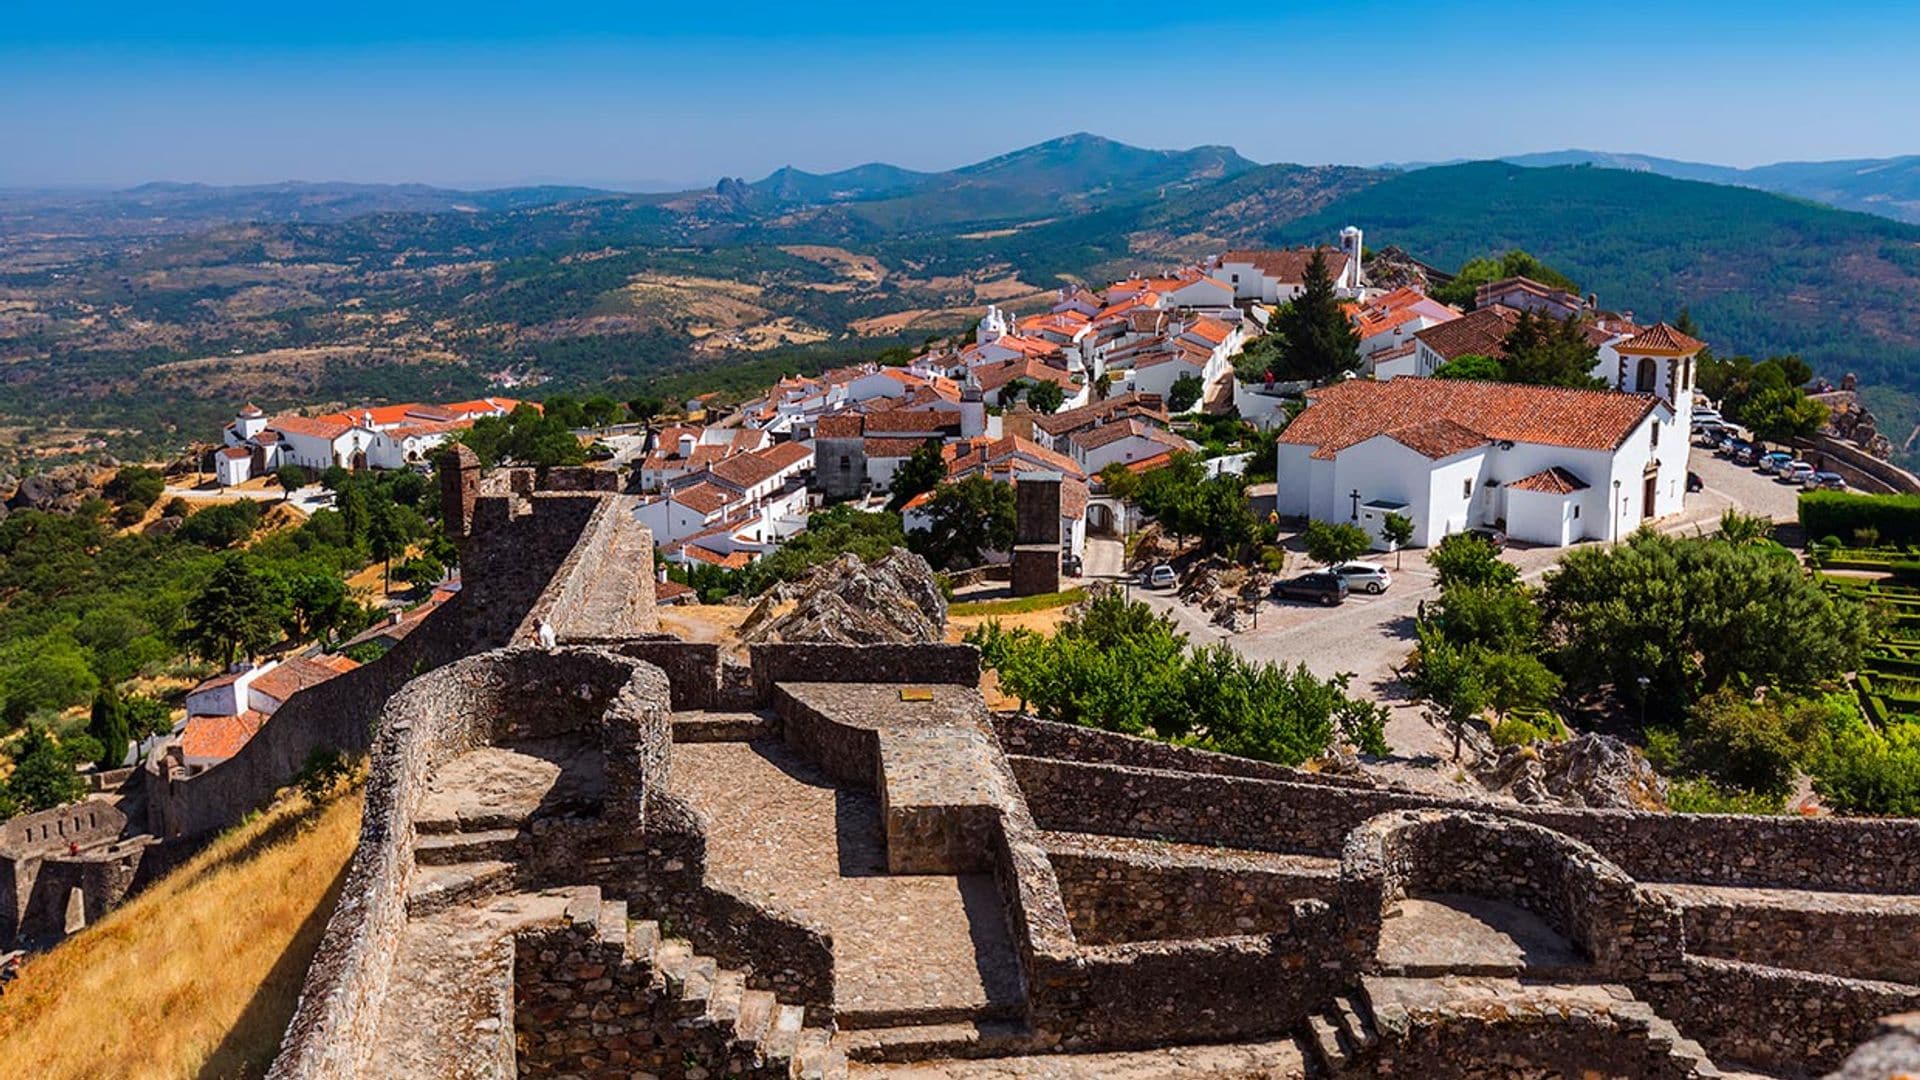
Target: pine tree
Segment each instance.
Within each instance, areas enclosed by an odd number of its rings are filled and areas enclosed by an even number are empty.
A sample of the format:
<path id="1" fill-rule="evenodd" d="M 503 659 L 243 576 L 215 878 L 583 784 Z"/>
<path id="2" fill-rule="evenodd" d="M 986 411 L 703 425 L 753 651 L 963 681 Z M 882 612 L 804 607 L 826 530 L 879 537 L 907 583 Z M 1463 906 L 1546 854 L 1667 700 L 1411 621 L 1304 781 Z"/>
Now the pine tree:
<path id="1" fill-rule="evenodd" d="M 226 555 L 205 586 L 188 602 L 181 640 L 197 654 L 231 666 L 243 651 L 250 655 L 279 639 L 282 619 L 277 597 L 266 578 L 255 570 L 242 554 Z"/>
<path id="2" fill-rule="evenodd" d="M 1323 252 L 1316 248 L 1306 264 L 1302 291 L 1276 316 L 1274 332 L 1280 341 L 1278 366 L 1284 377 L 1326 382 L 1359 368 L 1358 335 L 1341 306 Z"/>

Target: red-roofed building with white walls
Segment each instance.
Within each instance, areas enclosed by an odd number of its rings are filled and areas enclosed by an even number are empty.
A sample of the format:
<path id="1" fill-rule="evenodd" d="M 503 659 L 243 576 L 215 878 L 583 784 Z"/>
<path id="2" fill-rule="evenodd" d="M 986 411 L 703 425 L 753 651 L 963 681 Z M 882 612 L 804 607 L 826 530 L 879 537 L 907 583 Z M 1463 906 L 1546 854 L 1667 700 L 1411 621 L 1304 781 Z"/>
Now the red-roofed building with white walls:
<path id="1" fill-rule="evenodd" d="M 1278 437 L 1276 507 L 1281 514 L 1358 523 L 1386 547 L 1379 530 L 1386 513 L 1400 513 L 1414 520 L 1414 545 L 1430 546 L 1446 535 L 1476 526 L 1499 525 L 1516 541 L 1558 546 L 1589 539 L 1617 540 L 1644 522 L 1672 515 L 1682 509 L 1689 447 L 1687 427 L 1666 399 L 1658 395 L 1407 377 L 1385 382 L 1355 379 L 1309 392 L 1309 405 Z"/>

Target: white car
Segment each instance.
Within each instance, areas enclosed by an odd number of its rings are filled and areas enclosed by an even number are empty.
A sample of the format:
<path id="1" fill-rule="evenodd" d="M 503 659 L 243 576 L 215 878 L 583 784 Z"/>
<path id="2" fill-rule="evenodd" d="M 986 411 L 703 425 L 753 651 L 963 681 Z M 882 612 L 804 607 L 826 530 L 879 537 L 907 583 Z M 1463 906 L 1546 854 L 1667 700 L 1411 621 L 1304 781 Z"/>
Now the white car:
<path id="1" fill-rule="evenodd" d="M 1810 464 L 1802 461 L 1794 461 L 1781 465 L 1777 471 L 1776 480 L 1783 483 L 1794 484 L 1801 484 L 1815 475 L 1817 470 Z"/>
<path id="2" fill-rule="evenodd" d="M 1144 584 L 1151 588 L 1163 588 L 1172 587 L 1177 581 L 1176 575 L 1172 567 L 1167 564 L 1159 564 L 1152 567 L 1144 576 Z"/>
<path id="3" fill-rule="evenodd" d="M 1383 593 L 1390 587 L 1391 579 L 1387 568 L 1375 563 L 1357 561 L 1340 564 L 1332 569 L 1346 581 L 1350 590 L 1376 595 Z"/>

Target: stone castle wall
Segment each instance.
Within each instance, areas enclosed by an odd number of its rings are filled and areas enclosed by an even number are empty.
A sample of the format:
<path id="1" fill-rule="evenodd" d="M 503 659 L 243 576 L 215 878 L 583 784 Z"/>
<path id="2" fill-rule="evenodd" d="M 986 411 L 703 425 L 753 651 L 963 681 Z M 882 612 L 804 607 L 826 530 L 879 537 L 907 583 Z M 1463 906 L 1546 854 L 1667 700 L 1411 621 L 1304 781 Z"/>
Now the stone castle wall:
<path id="1" fill-rule="evenodd" d="M 1204 863 L 1172 859 L 1153 851 L 1141 850 L 1117 838 L 1086 837 L 1067 843 L 1049 838 L 1047 850 L 1077 941 L 1089 945 L 1286 932 L 1296 922 L 1295 900 L 1331 900 L 1336 896 L 1337 876 L 1278 872 L 1231 853 L 1221 852 Z"/>
<path id="2" fill-rule="evenodd" d="M 1051 830 L 1105 833 L 1324 855 L 1337 855 L 1351 830 L 1382 812 L 1433 808 L 1488 813 L 1539 824 L 1589 845 L 1637 880 L 1913 895 L 1920 892 L 1920 824 L 1890 820 L 1754 817 L 1515 806 L 1442 799 L 1398 791 L 1337 788 L 1328 785 L 1189 773 L 1014 756 L 1011 762 L 1041 826 Z"/>
<path id="3" fill-rule="evenodd" d="M 749 648 L 756 700 L 764 704 L 773 701 L 773 685 L 784 682 L 843 682 L 927 684 L 977 686 L 980 675 L 979 649 L 968 644 L 889 644 L 855 645 L 824 643 L 775 643 L 754 645 Z"/>
<path id="4" fill-rule="evenodd" d="M 1684 1032 L 1700 1041 L 1713 1056 L 1797 1075 L 1837 1068 L 1851 1049 L 1875 1035 L 1881 1017 L 1920 1010 L 1920 987 L 1794 971 L 1729 960 L 1689 956 L 1673 981 L 1634 983 L 1635 991 Z"/>
<path id="5" fill-rule="evenodd" d="M 599 730 L 609 753 L 609 797 L 629 804 L 646 796 L 630 788 L 665 756 L 641 744 L 665 742 L 666 678 L 656 670 L 601 650 L 565 649 L 551 653 L 522 646 L 469 657 L 409 682 L 387 705 L 368 780 L 360 841 L 271 1075 L 282 1080 L 358 1077 L 380 1013 L 400 932 L 407 920 L 406 899 L 413 876 L 414 816 L 434 771 L 450 759 L 514 733 L 550 733 L 587 728 Z"/>
<path id="6" fill-rule="evenodd" d="M 1688 950 L 1696 954 L 1853 978 L 1920 985 L 1920 905 L 1868 906 L 1849 894 L 1797 894 L 1791 906 L 1744 898 L 1708 901 L 1687 898 L 1683 908 Z"/>

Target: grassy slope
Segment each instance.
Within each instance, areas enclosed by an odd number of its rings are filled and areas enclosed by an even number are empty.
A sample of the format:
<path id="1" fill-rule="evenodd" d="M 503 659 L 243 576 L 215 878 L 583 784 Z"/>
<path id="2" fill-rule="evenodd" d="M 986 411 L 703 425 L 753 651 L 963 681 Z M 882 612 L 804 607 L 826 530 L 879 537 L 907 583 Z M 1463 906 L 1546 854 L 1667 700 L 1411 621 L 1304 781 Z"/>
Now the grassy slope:
<path id="1" fill-rule="evenodd" d="M 0 999 L 0 1077 L 250 1077 L 262 1075 L 275 1051 L 333 904 L 357 837 L 361 802 L 357 792 L 316 808 L 296 794 L 229 832 L 182 867 L 94 926 L 29 963 Z"/>

